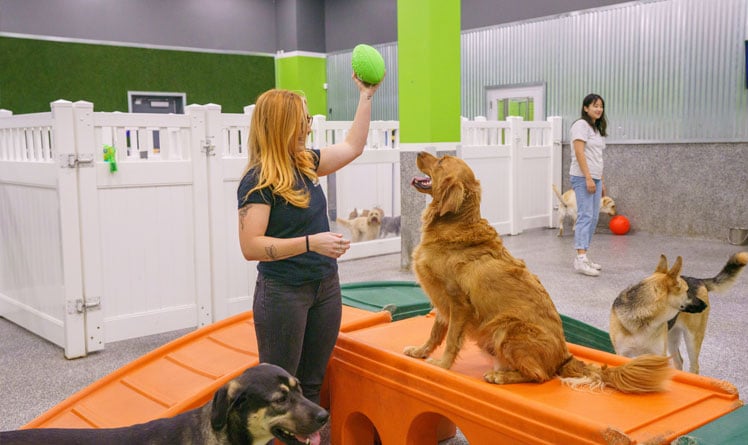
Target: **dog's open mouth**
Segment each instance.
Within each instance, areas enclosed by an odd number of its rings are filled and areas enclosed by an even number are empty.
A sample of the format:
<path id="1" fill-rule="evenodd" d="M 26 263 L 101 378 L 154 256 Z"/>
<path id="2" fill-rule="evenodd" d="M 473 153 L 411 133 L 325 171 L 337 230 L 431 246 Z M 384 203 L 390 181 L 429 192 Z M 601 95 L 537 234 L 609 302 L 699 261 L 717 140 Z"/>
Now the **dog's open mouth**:
<path id="1" fill-rule="evenodd" d="M 411 182 L 411 185 L 416 188 L 422 190 L 430 190 L 432 187 L 432 181 L 430 177 L 414 177 Z"/>
<path id="2" fill-rule="evenodd" d="M 273 435 L 285 444 L 292 445 L 318 445 L 321 443 L 319 430 L 307 436 L 292 433 L 279 427 L 270 429 Z"/>

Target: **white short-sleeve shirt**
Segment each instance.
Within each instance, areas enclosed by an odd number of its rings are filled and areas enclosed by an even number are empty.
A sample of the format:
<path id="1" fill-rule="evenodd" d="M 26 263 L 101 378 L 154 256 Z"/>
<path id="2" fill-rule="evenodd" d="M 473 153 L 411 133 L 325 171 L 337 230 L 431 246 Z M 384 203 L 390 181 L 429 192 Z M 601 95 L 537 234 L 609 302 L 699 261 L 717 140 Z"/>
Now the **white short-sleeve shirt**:
<path id="1" fill-rule="evenodd" d="M 584 152 L 591 177 L 595 179 L 601 179 L 603 172 L 603 151 L 605 148 L 605 138 L 583 119 L 578 119 L 572 125 L 570 129 L 571 153 L 571 164 L 569 174 L 573 176 L 579 176 L 584 177 L 584 173 L 580 169 L 573 146 L 574 140 L 580 140 L 585 142 L 585 148 Z"/>

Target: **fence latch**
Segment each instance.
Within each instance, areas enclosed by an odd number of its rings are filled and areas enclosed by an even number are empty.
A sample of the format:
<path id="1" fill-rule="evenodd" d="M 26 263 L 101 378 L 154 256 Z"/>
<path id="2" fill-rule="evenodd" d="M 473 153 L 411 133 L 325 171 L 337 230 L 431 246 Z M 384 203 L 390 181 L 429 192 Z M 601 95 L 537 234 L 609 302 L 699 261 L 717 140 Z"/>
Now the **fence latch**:
<path id="1" fill-rule="evenodd" d="M 86 299 L 75 299 L 75 309 L 77 313 L 83 313 L 95 308 L 99 308 L 101 303 L 101 297 L 91 297 Z"/>
<path id="2" fill-rule="evenodd" d="M 61 168 L 91 167 L 93 167 L 94 163 L 94 158 L 93 154 L 83 154 L 79 155 L 75 154 L 59 154 L 59 163 Z"/>
<path id="3" fill-rule="evenodd" d="M 215 150 L 215 146 L 213 143 L 213 137 L 209 137 L 209 138 L 202 141 L 203 145 L 202 144 L 202 149 L 201 151 L 207 156 L 214 156 L 216 155 Z"/>

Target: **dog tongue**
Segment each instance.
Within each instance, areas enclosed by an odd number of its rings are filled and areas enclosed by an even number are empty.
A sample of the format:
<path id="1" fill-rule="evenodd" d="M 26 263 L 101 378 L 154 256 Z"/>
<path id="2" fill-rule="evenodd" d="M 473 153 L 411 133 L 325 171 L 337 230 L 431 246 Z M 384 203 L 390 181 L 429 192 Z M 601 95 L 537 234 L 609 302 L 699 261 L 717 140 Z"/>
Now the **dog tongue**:
<path id="1" fill-rule="evenodd" d="M 297 440 L 302 443 L 307 444 L 307 443 L 313 445 L 320 445 L 321 441 L 320 434 L 319 432 L 316 432 L 311 435 L 307 437 L 298 435 L 296 436 L 296 440 Z"/>

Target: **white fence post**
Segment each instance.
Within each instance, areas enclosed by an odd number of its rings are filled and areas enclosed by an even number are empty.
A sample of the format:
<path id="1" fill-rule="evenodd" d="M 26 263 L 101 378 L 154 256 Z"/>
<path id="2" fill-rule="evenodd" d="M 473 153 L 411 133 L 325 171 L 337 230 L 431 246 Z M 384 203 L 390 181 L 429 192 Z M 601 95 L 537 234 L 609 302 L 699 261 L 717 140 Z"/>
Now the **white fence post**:
<path id="1" fill-rule="evenodd" d="M 207 157 L 215 156 L 215 141 L 206 135 L 206 113 L 204 107 L 199 105 L 188 105 L 185 112 L 190 118 L 190 157 L 192 165 L 193 183 L 194 217 L 195 281 L 195 290 L 197 310 L 197 323 L 199 328 L 212 323 L 211 269 L 210 250 L 210 221 L 208 205 L 203 205 L 209 202 Z"/>
<path id="2" fill-rule="evenodd" d="M 551 127 L 551 153 L 549 177 L 551 178 L 552 184 L 556 184 L 560 191 L 562 188 L 562 119 L 560 116 L 552 116 L 547 119 Z M 550 189 L 548 192 L 552 195 L 549 201 L 549 227 L 553 228 L 557 228 L 557 219 L 554 214 L 554 200 L 553 193 Z"/>
<path id="3" fill-rule="evenodd" d="M 510 125 L 510 163 L 511 167 L 510 196 L 510 235 L 516 235 L 522 232 L 522 219 L 521 206 L 519 200 L 519 196 L 521 192 L 520 185 L 520 173 L 522 140 L 522 136 L 523 126 L 522 128 L 523 118 L 512 116 L 507 118 Z"/>
<path id="4" fill-rule="evenodd" d="M 102 268 L 97 179 L 97 161 L 103 160 L 103 147 L 95 147 L 93 116 L 93 104 L 85 101 L 78 101 L 73 104 L 77 153 L 79 159 L 78 168 L 78 186 L 81 246 L 83 281 L 82 306 L 85 328 L 86 350 L 91 353 L 105 348 L 104 320 L 102 306 L 103 302 Z"/>
<path id="5" fill-rule="evenodd" d="M 58 179 L 58 194 L 59 198 L 64 290 L 64 353 L 67 359 L 86 356 L 84 314 L 79 310 L 83 296 L 82 273 L 82 260 L 79 209 L 78 186 L 77 181 L 75 129 L 72 103 L 63 99 L 51 103 L 51 110 L 54 121 L 53 138 L 59 166 Z"/>
<path id="6" fill-rule="evenodd" d="M 206 139 L 212 141 L 217 150 L 206 157 L 208 177 L 209 208 L 210 226 L 210 256 L 212 276 L 211 282 L 212 294 L 212 321 L 221 320 L 229 316 L 228 299 L 228 279 L 227 248 L 230 235 L 226 233 L 227 222 L 225 216 L 226 200 L 230 198 L 224 194 L 224 175 L 222 163 L 223 157 L 230 154 L 225 151 L 229 147 L 224 147 L 221 120 L 221 105 L 208 104 L 203 107 L 205 111 L 206 133 Z"/>
<path id="7" fill-rule="evenodd" d="M 3 131 L 0 135 L 0 160 L 7 160 L 12 159 L 9 152 L 12 146 L 10 141 L 9 132 Z M 0 109 L 0 119 L 7 118 L 12 116 L 12 111 L 4 109 Z"/>

